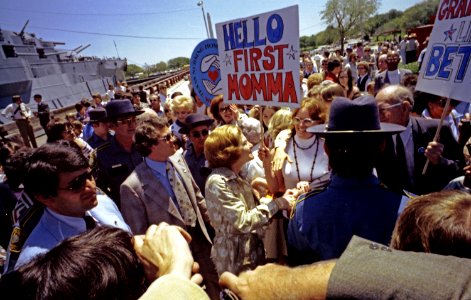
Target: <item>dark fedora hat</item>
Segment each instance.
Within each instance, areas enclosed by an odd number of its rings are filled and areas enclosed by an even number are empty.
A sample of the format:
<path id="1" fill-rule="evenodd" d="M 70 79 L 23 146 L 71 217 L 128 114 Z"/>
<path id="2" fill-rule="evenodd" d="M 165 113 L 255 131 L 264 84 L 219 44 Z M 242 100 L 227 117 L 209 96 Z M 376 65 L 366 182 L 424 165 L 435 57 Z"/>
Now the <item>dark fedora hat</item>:
<path id="1" fill-rule="evenodd" d="M 184 134 L 188 134 L 190 130 L 199 126 L 205 125 L 206 126 L 211 126 L 214 122 L 214 120 L 203 114 L 196 113 L 188 115 L 185 119 L 184 125 L 179 131 L 179 133 Z"/>
<path id="2" fill-rule="evenodd" d="M 107 118 L 107 113 L 105 109 L 101 107 L 93 109 L 92 109 L 88 112 L 89 118 L 88 122 L 98 122 L 102 121 Z"/>
<path id="3" fill-rule="evenodd" d="M 130 116 L 136 116 L 141 114 L 145 111 L 139 111 L 141 110 L 136 111 L 133 106 L 130 100 L 128 99 L 125 99 L 121 100 L 113 100 L 108 103 L 105 108 L 106 110 L 107 116 L 107 120 L 113 120 L 113 119 L 125 117 Z"/>
<path id="4" fill-rule="evenodd" d="M 336 97 L 332 103 L 330 108 L 328 124 L 317 125 L 306 129 L 309 132 L 323 136 L 345 134 L 392 134 L 404 131 L 406 128 L 399 125 L 388 123 L 380 123 L 378 107 L 374 97 L 370 96 L 362 96 L 353 100 L 342 97 Z"/>

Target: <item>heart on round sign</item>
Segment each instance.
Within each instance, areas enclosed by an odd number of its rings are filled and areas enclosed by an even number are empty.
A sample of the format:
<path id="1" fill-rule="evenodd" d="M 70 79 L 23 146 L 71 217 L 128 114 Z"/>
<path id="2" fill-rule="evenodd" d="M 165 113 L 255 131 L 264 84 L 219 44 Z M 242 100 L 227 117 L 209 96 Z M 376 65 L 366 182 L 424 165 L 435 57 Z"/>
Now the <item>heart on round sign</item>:
<path id="1" fill-rule="evenodd" d="M 216 68 L 216 70 L 208 71 L 208 75 L 210 79 L 214 82 L 216 82 L 216 81 L 219 76 L 219 72 Z"/>

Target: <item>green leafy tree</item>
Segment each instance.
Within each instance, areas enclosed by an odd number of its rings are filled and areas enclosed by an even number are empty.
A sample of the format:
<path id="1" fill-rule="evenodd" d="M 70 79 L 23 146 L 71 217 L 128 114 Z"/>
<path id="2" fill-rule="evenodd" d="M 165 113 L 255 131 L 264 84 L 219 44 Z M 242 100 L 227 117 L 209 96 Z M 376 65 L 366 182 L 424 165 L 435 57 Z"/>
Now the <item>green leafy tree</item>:
<path id="1" fill-rule="evenodd" d="M 190 61 L 190 59 L 185 57 L 179 57 L 171 59 L 167 62 L 168 69 L 174 69 L 183 67 L 184 65 L 188 65 Z"/>
<path id="2" fill-rule="evenodd" d="M 333 44 L 335 40 L 339 41 L 339 35 L 337 29 L 330 25 L 325 30 L 317 34 L 316 35 L 317 46 L 324 45 L 328 45 Z"/>
<path id="3" fill-rule="evenodd" d="M 325 8 L 322 12 L 321 10 L 322 19 L 326 21 L 326 23 L 333 26 L 337 29 L 339 36 L 341 50 L 343 53 L 343 49 L 345 38 L 354 28 L 359 26 L 365 22 L 368 18 L 376 12 L 379 5 L 379 0 L 327 0 Z"/>
<path id="4" fill-rule="evenodd" d="M 310 35 L 312 36 L 304 36 L 300 37 L 300 47 L 303 51 L 308 50 L 314 49 L 315 48 L 317 44 L 315 35 Z"/>
<path id="5" fill-rule="evenodd" d="M 128 65 L 127 66 L 127 71 L 125 73 L 127 78 L 128 77 L 134 77 L 137 73 L 141 73 L 144 72 L 144 69 L 141 67 L 135 64 L 130 64 Z"/>
<path id="6" fill-rule="evenodd" d="M 379 28 L 386 23 L 396 18 L 400 17 L 403 13 L 403 12 L 393 9 L 388 12 L 383 14 L 378 14 L 370 18 L 364 23 L 363 27 L 364 33 L 370 35 L 370 36 L 374 35 L 378 28 Z"/>
<path id="7" fill-rule="evenodd" d="M 166 70 L 167 68 L 167 63 L 163 61 L 160 62 L 154 65 L 155 69 L 155 72 L 162 72 Z"/>
<path id="8" fill-rule="evenodd" d="M 404 32 L 406 32 L 410 29 L 423 25 L 431 23 L 433 16 L 435 16 L 439 5 L 439 0 L 426 0 L 407 9 L 401 14 L 395 18 L 387 21 L 380 27 L 376 31 L 376 35 L 386 31 L 390 31 L 394 29 L 398 29 Z"/>

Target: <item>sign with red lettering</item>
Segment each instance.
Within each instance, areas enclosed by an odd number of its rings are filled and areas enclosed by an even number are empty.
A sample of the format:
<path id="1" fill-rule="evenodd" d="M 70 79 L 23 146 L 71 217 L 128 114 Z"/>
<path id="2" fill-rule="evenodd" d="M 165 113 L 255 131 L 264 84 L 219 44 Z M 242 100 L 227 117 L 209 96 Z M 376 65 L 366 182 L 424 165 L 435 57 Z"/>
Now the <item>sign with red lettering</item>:
<path id="1" fill-rule="evenodd" d="M 469 88 L 471 81 L 470 59 L 471 51 L 471 0 L 441 0 L 439 5 L 436 19 L 422 65 L 416 89 L 449 98 L 469 102 L 471 102 L 471 98 L 469 95 Z"/>
<path id="2" fill-rule="evenodd" d="M 298 6 L 292 6 L 286 8 L 254 16 L 223 22 L 216 25 L 222 86 L 225 103 L 245 104 L 267 106 L 278 106 L 299 107 L 301 98 L 300 84 L 299 39 L 299 25 Z"/>

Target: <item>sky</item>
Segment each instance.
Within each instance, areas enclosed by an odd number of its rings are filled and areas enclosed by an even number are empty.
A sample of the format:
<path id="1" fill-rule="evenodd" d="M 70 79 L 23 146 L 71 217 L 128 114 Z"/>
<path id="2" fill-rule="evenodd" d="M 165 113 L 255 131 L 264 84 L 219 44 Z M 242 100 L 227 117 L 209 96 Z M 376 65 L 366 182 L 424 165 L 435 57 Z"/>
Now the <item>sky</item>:
<path id="1" fill-rule="evenodd" d="M 197 0 L 138 0 L 134 1 L 124 0 L 81 0 L 77 1 L 61 0 L 0 0 L 0 28 L 19 32 L 27 19 L 31 20 L 26 30 L 47 41 L 65 42 L 66 46 L 57 46 L 61 49 L 72 49 L 82 45 L 93 44 L 80 54 L 84 55 L 103 57 L 126 57 L 129 64 L 153 64 L 180 56 L 189 57 L 197 44 L 207 36 L 202 10 Z M 233 19 L 246 17 L 294 5 L 299 5 L 300 35 L 311 35 L 324 30 L 327 25 L 321 20 L 320 13 L 325 7 L 326 0 L 300 0 L 296 1 L 282 0 L 237 0 L 233 1 L 213 0 L 204 0 L 203 6 L 205 13 L 209 13 L 213 24 Z M 391 9 L 404 10 L 422 0 L 382 0 L 378 13 L 384 13 Z M 109 36 L 103 34 L 118 35 Z"/>

